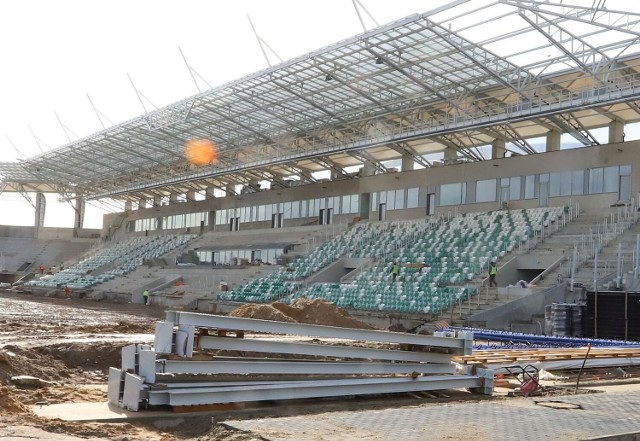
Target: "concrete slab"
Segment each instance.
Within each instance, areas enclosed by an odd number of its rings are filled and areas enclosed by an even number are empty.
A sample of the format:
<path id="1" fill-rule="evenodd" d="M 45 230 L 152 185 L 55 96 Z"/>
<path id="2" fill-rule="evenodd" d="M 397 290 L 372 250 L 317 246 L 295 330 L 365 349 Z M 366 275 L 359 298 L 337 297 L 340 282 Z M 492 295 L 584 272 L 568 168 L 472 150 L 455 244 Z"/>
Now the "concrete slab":
<path id="1" fill-rule="evenodd" d="M 33 406 L 32 409 L 35 415 L 46 418 L 57 418 L 65 421 L 86 422 L 118 422 L 171 416 L 175 416 L 174 412 L 165 410 L 161 411 L 151 411 L 147 410 L 140 412 L 131 412 L 106 402 L 102 403 L 68 403 L 37 406 Z"/>

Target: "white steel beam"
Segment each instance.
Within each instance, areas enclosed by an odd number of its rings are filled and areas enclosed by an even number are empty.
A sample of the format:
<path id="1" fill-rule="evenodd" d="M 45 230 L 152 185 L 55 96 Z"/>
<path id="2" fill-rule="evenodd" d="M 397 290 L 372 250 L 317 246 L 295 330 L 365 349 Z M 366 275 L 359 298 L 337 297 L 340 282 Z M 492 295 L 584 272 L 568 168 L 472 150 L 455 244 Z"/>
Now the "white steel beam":
<path id="1" fill-rule="evenodd" d="M 351 375 L 363 374 L 372 375 L 399 374 L 410 374 L 414 372 L 422 374 L 455 374 L 455 367 L 454 363 L 446 364 L 412 363 L 342 362 L 329 361 L 323 362 L 305 361 L 217 361 L 156 360 L 156 373 L 215 374 L 280 374 L 284 375 L 291 374 L 339 374 Z"/>
<path id="2" fill-rule="evenodd" d="M 279 384 L 263 385 L 259 389 L 251 386 L 247 386 L 212 388 L 197 388 L 173 389 L 165 391 L 149 391 L 149 404 L 165 403 L 168 395 L 168 404 L 175 406 L 216 404 L 217 403 L 247 402 L 269 400 L 299 399 L 319 397 L 332 397 L 350 395 L 365 395 L 387 393 L 413 392 L 459 388 L 483 388 L 485 381 L 484 377 L 470 376 L 433 376 L 414 379 L 408 378 L 389 378 L 326 380 L 300 382 L 293 384 Z"/>
<path id="3" fill-rule="evenodd" d="M 380 360 L 439 363 L 449 363 L 452 355 L 433 352 L 424 352 L 366 348 L 350 346 L 344 346 L 285 342 L 269 340 L 219 337 L 206 336 L 199 339 L 199 346 L 203 349 L 216 349 L 233 350 L 265 353 L 296 354 L 317 356 Z"/>
<path id="4" fill-rule="evenodd" d="M 362 340 L 454 349 L 456 354 L 464 352 L 470 354 L 473 338 L 473 333 L 462 334 L 460 338 L 448 338 L 374 330 L 344 328 L 327 326 L 296 323 L 290 323 L 262 320 L 176 311 L 166 313 L 166 321 L 172 321 L 179 325 L 189 325 L 208 328 L 270 333 L 356 340 Z"/>

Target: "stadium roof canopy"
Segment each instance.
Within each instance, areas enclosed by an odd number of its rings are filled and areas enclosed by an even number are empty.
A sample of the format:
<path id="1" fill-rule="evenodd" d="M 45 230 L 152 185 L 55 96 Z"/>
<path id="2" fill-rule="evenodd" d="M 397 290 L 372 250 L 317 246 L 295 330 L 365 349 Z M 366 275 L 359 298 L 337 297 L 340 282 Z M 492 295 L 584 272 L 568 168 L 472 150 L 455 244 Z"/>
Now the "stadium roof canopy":
<path id="1" fill-rule="evenodd" d="M 606 126 L 615 119 L 627 123 L 640 121 L 640 6 L 638 2 L 607 0 L 596 2 L 575 0 L 576 5 L 558 1 L 509 0 L 472 2 L 460 0 L 422 14 L 413 15 L 217 87 L 20 162 L 0 163 L 1 191 L 54 191 L 68 197 L 137 199 L 211 188 L 226 188 L 267 179 L 275 185 L 286 185 L 283 178 L 294 175 L 305 182 L 313 181 L 312 172 L 329 169 L 347 179 L 345 168 L 369 162 L 383 172 L 382 162 L 408 155 L 425 167 L 433 165 L 424 156 L 454 148 L 460 160 L 477 161 L 488 159 L 480 148 L 499 138 L 507 142 L 507 149 L 519 154 L 536 154 L 536 150 L 527 140 L 543 136 L 552 130 L 570 134 L 585 147 L 599 143 L 589 130 Z M 219 161 L 212 165 L 197 167 L 187 164 L 183 156 L 185 141 L 196 138 L 211 139 L 219 148 Z"/>

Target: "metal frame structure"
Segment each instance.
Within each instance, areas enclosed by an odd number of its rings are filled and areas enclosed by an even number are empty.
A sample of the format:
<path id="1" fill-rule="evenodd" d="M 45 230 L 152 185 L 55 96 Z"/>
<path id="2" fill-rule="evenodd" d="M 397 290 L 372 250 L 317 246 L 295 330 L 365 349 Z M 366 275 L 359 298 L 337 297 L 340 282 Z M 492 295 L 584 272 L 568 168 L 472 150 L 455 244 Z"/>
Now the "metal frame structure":
<path id="1" fill-rule="evenodd" d="M 120 368 L 110 368 L 108 396 L 110 403 L 135 411 L 139 410 L 141 404 L 179 406 L 286 399 L 424 391 L 452 388 L 468 388 L 487 395 L 493 393 L 493 371 L 481 369 L 460 375 L 451 361 L 454 354 L 470 354 L 474 334 L 463 331 L 445 336 L 430 336 L 271 321 L 175 311 L 167 313 L 167 320 L 156 323 L 154 345 L 130 345 L 123 348 Z M 244 351 L 243 357 L 226 357 L 219 353 L 215 356 L 201 349 Z M 300 337 L 304 339 L 315 337 L 331 338 L 334 344 L 311 344 L 298 342 Z M 276 334 L 273 340 L 245 337 L 245 332 Z M 387 349 L 370 348 L 365 345 L 384 342 Z M 283 354 L 296 354 L 292 359 L 282 359 Z M 201 351 L 197 360 L 193 356 L 195 351 Z M 209 360 L 201 360 L 207 353 Z"/>
<path id="2" fill-rule="evenodd" d="M 512 0 L 482 1 L 457 0 L 426 13 L 412 15 L 212 89 L 17 163 L 0 163 L 0 177 L 4 191 L 53 191 L 69 198 L 79 195 L 87 199 L 116 198 L 130 201 L 219 187 L 232 194 L 235 187 L 266 179 L 284 187 L 284 177 L 313 181 L 313 172 L 332 168 L 342 179 L 351 177 L 344 169 L 372 161 L 378 169 L 384 169 L 383 162 L 408 156 L 425 167 L 432 163 L 424 156 L 449 149 L 461 161 L 488 160 L 482 149 L 496 139 L 509 143 L 507 149 L 519 154 L 536 154 L 528 139 L 543 136 L 551 130 L 568 133 L 585 146 L 599 143 L 590 130 L 608 125 L 611 121 L 640 122 L 640 10 L 635 2 L 609 0 L 608 4 L 567 4 L 557 1 Z M 212 139 L 219 148 L 218 163 L 196 168 L 187 164 L 182 153 L 186 141 L 196 138 Z"/>

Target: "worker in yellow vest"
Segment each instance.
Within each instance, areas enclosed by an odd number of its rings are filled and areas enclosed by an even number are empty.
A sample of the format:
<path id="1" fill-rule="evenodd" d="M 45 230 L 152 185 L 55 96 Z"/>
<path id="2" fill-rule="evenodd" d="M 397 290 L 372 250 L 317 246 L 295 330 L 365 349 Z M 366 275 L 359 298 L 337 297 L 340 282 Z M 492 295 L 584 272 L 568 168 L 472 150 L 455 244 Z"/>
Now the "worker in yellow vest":
<path id="1" fill-rule="evenodd" d="M 498 285 L 496 281 L 497 271 L 496 261 L 491 261 L 489 268 L 489 286 L 491 287 L 495 286 L 496 288 Z"/>

